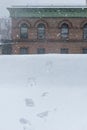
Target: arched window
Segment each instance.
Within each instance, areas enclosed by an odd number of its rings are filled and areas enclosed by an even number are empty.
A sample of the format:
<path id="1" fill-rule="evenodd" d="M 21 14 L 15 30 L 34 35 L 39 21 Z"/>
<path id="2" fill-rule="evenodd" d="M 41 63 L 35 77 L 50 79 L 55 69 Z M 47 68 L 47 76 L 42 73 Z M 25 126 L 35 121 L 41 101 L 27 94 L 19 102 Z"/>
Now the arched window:
<path id="1" fill-rule="evenodd" d="M 61 30 L 61 38 L 66 39 L 68 37 L 69 33 L 69 28 L 67 24 L 65 22 L 63 25 L 62 23 Z"/>
<path id="2" fill-rule="evenodd" d="M 83 28 L 83 39 L 86 40 L 87 40 L 87 24 L 85 24 Z"/>
<path id="3" fill-rule="evenodd" d="M 20 38 L 27 39 L 28 37 L 28 27 L 26 23 L 22 23 L 24 24 L 21 24 L 20 29 Z"/>
<path id="4" fill-rule="evenodd" d="M 37 33 L 38 39 L 45 39 L 45 25 L 41 23 L 40 23 L 37 28 Z"/>

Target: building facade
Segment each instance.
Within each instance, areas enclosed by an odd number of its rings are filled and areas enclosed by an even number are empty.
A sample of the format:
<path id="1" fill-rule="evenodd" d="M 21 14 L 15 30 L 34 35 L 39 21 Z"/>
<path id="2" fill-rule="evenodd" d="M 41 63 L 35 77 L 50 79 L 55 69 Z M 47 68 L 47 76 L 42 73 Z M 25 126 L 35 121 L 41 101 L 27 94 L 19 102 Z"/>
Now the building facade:
<path id="1" fill-rule="evenodd" d="M 11 40 L 11 19 L 9 18 L 0 18 L 0 43 L 1 41 L 5 41 L 8 40 L 6 41 Z"/>
<path id="2" fill-rule="evenodd" d="M 59 6 L 60 7 L 52 6 L 44 6 L 36 7 L 38 6 L 28 7 L 21 7 L 13 6 L 15 7 L 8 8 L 12 21 L 12 45 L 11 43 L 12 49 L 12 54 L 46 54 L 50 53 L 69 54 L 82 54 L 82 53 L 86 54 L 87 52 L 87 7 L 85 6 L 80 6 L 78 7 L 74 6 L 72 7 L 68 6 L 70 7 L 63 6 L 65 7 Z"/>

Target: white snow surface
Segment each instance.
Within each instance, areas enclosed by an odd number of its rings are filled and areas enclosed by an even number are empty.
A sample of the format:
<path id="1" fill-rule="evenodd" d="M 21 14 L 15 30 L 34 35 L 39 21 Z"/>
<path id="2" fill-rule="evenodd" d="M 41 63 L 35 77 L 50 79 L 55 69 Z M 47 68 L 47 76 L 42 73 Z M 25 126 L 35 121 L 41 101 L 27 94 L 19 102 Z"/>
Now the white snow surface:
<path id="1" fill-rule="evenodd" d="M 68 55 L 52 54 L 48 54 L 50 55 L 44 54 L 46 55 L 24 55 L 4 56 L 0 56 L 0 111 L 0 130 L 87 130 L 87 55 L 79 55 L 74 55 L 70 54 Z"/>

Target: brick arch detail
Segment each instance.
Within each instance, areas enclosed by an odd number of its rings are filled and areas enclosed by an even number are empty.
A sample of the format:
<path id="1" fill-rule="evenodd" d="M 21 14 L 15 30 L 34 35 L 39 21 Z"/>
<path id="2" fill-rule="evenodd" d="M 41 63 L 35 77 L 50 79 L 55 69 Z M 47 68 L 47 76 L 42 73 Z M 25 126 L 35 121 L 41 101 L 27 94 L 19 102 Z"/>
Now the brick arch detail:
<path id="1" fill-rule="evenodd" d="M 80 28 L 83 28 L 86 23 L 87 25 L 87 20 L 83 21 L 82 21 L 80 25 Z"/>
<path id="2" fill-rule="evenodd" d="M 58 23 L 58 28 L 62 28 L 61 27 L 64 23 L 68 25 L 70 29 L 71 28 L 73 27 L 72 23 L 68 20 L 63 20 Z"/>
<path id="3" fill-rule="evenodd" d="M 44 20 L 39 20 L 35 22 L 34 26 L 36 29 L 39 24 L 44 24 L 46 29 L 47 27 L 48 29 L 48 23 Z"/>
<path id="4" fill-rule="evenodd" d="M 19 22 L 18 20 L 17 26 L 20 27 L 23 23 L 27 24 L 28 27 L 31 27 L 31 25 L 28 20 L 20 20 Z"/>

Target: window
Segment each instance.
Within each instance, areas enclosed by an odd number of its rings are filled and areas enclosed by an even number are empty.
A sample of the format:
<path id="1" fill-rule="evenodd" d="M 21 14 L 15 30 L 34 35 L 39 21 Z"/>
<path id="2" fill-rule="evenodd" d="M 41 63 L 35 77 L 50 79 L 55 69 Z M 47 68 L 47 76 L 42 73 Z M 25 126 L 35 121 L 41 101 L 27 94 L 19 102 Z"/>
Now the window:
<path id="1" fill-rule="evenodd" d="M 37 51 L 38 54 L 45 54 L 45 48 L 38 48 Z"/>
<path id="2" fill-rule="evenodd" d="M 69 49 L 67 48 L 61 48 L 61 54 L 68 54 L 69 53 Z"/>
<path id="3" fill-rule="evenodd" d="M 86 40 L 87 40 L 87 24 L 85 24 L 83 28 L 83 39 Z"/>
<path id="4" fill-rule="evenodd" d="M 20 54 L 28 54 L 28 48 L 24 47 L 21 47 L 20 50 Z"/>
<path id="5" fill-rule="evenodd" d="M 43 25 L 42 23 L 38 25 L 37 33 L 38 39 L 45 39 L 45 28 L 44 23 Z"/>
<path id="6" fill-rule="evenodd" d="M 10 44 L 3 44 L 2 47 L 2 54 L 12 54 L 12 45 Z"/>
<path id="7" fill-rule="evenodd" d="M 83 48 L 82 51 L 83 54 L 87 54 L 87 48 Z"/>
<path id="8" fill-rule="evenodd" d="M 25 23 L 21 25 L 20 30 L 20 38 L 27 39 L 28 37 L 28 28 L 27 23 L 26 25 Z"/>
<path id="9" fill-rule="evenodd" d="M 69 29 L 68 25 L 64 23 L 61 27 L 61 38 L 66 39 L 68 37 L 69 33 Z"/>

